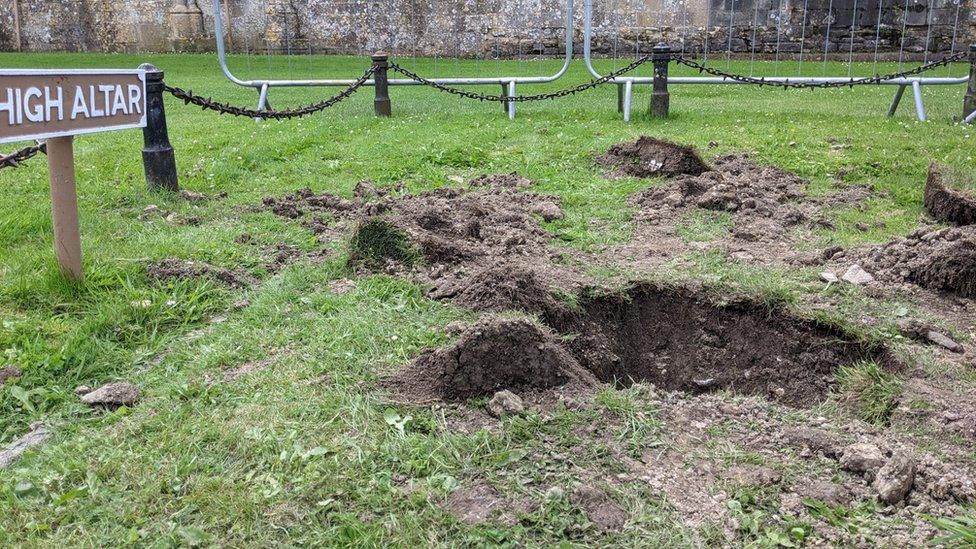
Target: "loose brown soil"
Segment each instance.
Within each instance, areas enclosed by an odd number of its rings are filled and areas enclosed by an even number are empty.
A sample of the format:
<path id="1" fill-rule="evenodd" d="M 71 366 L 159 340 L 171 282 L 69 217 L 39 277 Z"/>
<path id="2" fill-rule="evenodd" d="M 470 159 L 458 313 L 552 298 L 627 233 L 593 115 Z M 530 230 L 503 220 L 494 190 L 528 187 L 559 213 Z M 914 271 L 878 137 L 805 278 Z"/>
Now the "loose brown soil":
<path id="1" fill-rule="evenodd" d="M 461 306 L 488 312 L 515 310 L 544 315 L 557 314 L 562 307 L 550 294 L 551 287 L 579 287 L 585 278 L 562 266 L 560 256 L 548 247 L 549 235 L 539 222 L 562 217 L 559 197 L 515 190 L 531 186 L 530 180 L 513 173 L 480 177 L 472 181 L 470 189 L 446 187 L 414 195 L 401 196 L 370 187 L 351 200 L 327 193 L 317 194 L 305 189 L 281 198 L 266 197 L 263 204 L 278 216 L 299 219 L 324 242 L 335 242 L 348 238 L 364 220 L 379 216 L 394 228 L 407 234 L 423 260 L 419 264 L 409 265 L 394 261 L 382 266 L 370 266 L 394 274 L 407 272 L 419 281 L 431 285 L 429 296 L 435 299 L 450 300 Z"/>
<path id="2" fill-rule="evenodd" d="M 879 280 L 885 282 L 907 282 L 929 289 L 968 298 L 976 298 L 976 225 L 934 230 L 921 228 L 904 238 L 897 239 L 880 246 L 848 251 L 843 259 L 848 262 L 860 260 L 864 268 Z"/>
<path id="3" fill-rule="evenodd" d="M 924 194 L 924 204 L 927 211 L 936 219 L 942 221 L 959 225 L 965 225 L 976 224 L 976 197 L 954 188 L 946 182 L 947 177 L 939 167 L 934 164 L 930 167 Z"/>
<path id="4" fill-rule="evenodd" d="M 645 178 L 649 177 L 685 175 L 700 175 L 710 169 L 693 148 L 642 135 L 636 142 L 613 145 L 606 154 L 598 158 L 599 162 L 607 168 L 612 175 L 621 175 Z"/>
<path id="5" fill-rule="evenodd" d="M 713 160 L 714 169 L 697 176 L 684 175 L 671 178 L 663 185 L 651 187 L 634 195 L 630 200 L 637 211 L 635 219 L 635 237 L 629 245 L 623 247 L 619 252 L 641 259 L 642 263 L 654 264 L 692 250 L 718 249 L 738 261 L 767 263 L 772 262 L 807 265 L 817 262 L 817 253 L 796 251 L 801 243 L 808 248 L 816 244 L 814 230 L 832 227 L 828 216 L 830 210 L 860 203 L 874 195 L 870 189 L 860 186 L 846 186 L 829 196 L 813 197 L 806 195 L 807 181 L 780 168 L 758 164 L 746 155 L 726 155 Z M 725 215 L 729 224 L 727 231 L 701 241 L 694 241 L 681 233 L 694 222 L 696 216 L 707 219 Z"/>
<path id="6" fill-rule="evenodd" d="M 215 266 L 204 262 L 184 260 L 169 258 L 149 263 L 147 267 L 147 273 L 150 279 L 160 281 L 181 280 L 186 279 L 205 278 L 237 288 L 246 287 L 254 283 L 255 279 L 247 273 L 238 269 L 233 270 Z"/>
<path id="7" fill-rule="evenodd" d="M 455 401 L 490 395 L 505 389 L 517 391 L 532 388 L 538 389 L 559 386 L 572 382 L 597 385 L 597 380 L 588 372 L 584 370 L 551 332 L 530 321 L 519 319 L 492 318 L 478 323 L 464 332 L 456 343 L 440 349 L 428 351 L 421 355 L 407 368 L 384 382 L 385 387 L 394 390 L 399 400 L 418 402 L 437 400 Z"/>

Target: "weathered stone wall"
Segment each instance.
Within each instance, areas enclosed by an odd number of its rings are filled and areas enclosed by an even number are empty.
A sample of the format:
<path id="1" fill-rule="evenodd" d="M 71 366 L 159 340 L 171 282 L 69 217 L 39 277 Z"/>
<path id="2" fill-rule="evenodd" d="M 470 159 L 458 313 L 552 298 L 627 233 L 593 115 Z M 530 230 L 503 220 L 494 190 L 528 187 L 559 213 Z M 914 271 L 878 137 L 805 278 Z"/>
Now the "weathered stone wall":
<path id="1" fill-rule="evenodd" d="M 662 39 L 687 51 L 726 51 L 768 53 L 779 52 L 849 52 L 853 43 L 854 52 L 892 51 L 904 46 L 909 53 L 946 51 L 976 41 L 976 0 L 843 0 L 594 0 L 594 49 L 602 54 L 642 52 Z M 560 54 L 564 47 L 565 0 L 220 0 L 228 24 L 231 50 L 334 53 L 365 53 L 383 49 L 399 54 L 481 57 Z M 211 0 L 0 0 L 0 50 L 49 51 L 203 51 L 213 49 L 213 12 Z M 582 44 L 582 0 L 576 0 L 577 48 Z M 18 41 L 14 23 L 14 7 L 19 5 L 20 29 Z"/>

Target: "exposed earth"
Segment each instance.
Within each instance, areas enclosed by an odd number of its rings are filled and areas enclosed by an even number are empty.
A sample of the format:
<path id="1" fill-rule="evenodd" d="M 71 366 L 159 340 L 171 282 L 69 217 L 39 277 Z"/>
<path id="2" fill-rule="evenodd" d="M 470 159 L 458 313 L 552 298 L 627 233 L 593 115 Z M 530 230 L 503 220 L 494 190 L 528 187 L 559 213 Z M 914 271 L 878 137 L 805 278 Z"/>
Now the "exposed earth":
<path id="1" fill-rule="evenodd" d="M 633 494 L 642 494 L 691 527 L 711 526 L 720 538 L 756 540 L 753 524 L 761 523 L 773 541 L 865 546 L 926 544 L 938 533 L 927 516 L 958 516 L 976 499 L 972 445 L 976 440 L 976 394 L 945 376 L 945 370 L 972 372 L 976 315 L 976 225 L 945 227 L 924 219 L 920 230 L 882 245 L 844 248 L 825 246 L 816 235 L 838 207 L 856 207 L 875 195 L 869 187 L 842 185 L 829 194 L 810 196 L 804 179 L 737 153 L 704 162 L 695 150 L 645 137 L 616 147 L 597 159 L 611 177 L 655 178 L 630 198 L 635 213 L 629 241 L 590 253 L 557 246 L 543 224 L 563 218 L 561 199 L 530 190 L 534 183 L 516 174 L 484 175 L 465 185 L 415 194 L 362 182 L 351 199 L 304 189 L 283 197 L 266 197 L 261 208 L 307 227 L 323 246 L 351 241 L 352 266 L 360 272 L 406 277 L 427 287 L 428 297 L 470 310 L 478 319 L 451 329 L 457 338 L 441 348 L 429 349 L 379 382 L 379 388 L 397 406 L 439 409 L 449 429 L 469 433 L 525 418 L 553 418 L 572 410 L 588 418 L 562 438 L 543 429 L 535 433 L 538 452 L 549 444 L 565 454 L 574 486 L 559 485 L 560 474 L 544 475 L 530 488 L 514 494 L 481 478 L 468 479 L 441 505 L 467 523 L 515 523 L 555 500 L 570 502 L 599 530 L 623 529 L 635 512 Z M 727 295 L 706 284 L 639 276 L 691 253 L 712 253 L 732 264 L 796 270 L 824 291 L 802 304 L 770 303 L 759 296 Z M 858 415 L 849 372 L 864 372 L 895 387 L 876 422 Z M 897 318 L 870 311 L 845 323 L 820 313 L 839 304 L 838 286 L 874 303 L 911 303 Z M 205 276 L 234 285 L 249 283 L 244 276 L 203 265 L 165 262 L 150 267 L 152 277 Z M 590 265 L 634 273 L 619 284 L 594 279 Z M 593 456 L 598 449 L 606 466 L 572 466 L 572 455 Z M 937 211 L 959 211 L 944 192 L 931 200 Z M 282 248 L 268 267 L 300 257 Z"/>

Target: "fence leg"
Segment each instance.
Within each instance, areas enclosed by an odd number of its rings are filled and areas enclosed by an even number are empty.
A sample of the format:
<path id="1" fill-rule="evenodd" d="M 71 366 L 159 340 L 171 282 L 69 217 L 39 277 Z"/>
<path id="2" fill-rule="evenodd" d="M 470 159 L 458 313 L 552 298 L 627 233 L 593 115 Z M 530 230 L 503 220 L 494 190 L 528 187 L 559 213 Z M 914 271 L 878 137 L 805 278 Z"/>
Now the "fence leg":
<path id="1" fill-rule="evenodd" d="M 147 126 L 143 129 L 144 139 L 143 158 L 146 181 L 150 190 L 158 190 L 177 191 L 179 187 L 175 153 L 169 139 L 163 96 L 164 88 L 164 72 L 150 64 L 144 64 L 139 67 L 146 72 L 146 102 L 147 106 L 146 118 Z"/>
<path id="2" fill-rule="evenodd" d="M 374 72 L 375 91 L 374 108 L 375 115 L 378 117 L 388 117 L 392 116 L 391 100 L 389 94 L 388 67 L 388 54 L 384 52 L 376 52 L 372 57 Z"/>
<path id="3" fill-rule="evenodd" d="M 623 100 L 623 117 L 625 122 L 629 123 L 631 119 L 633 92 L 633 80 L 627 80 L 624 85 Z"/>
<path id="4" fill-rule="evenodd" d="M 515 120 L 516 116 L 516 103 L 514 100 L 508 102 L 508 114 L 510 120 Z M 514 98 L 516 95 L 516 81 L 511 81 L 508 86 L 508 96 Z"/>
<path id="5" fill-rule="evenodd" d="M 670 95 L 668 89 L 668 69 L 671 58 L 671 51 L 669 46 L 663 42 L 658 44 L 653 48 L 652 59 L 654 66 L 653 92 L 651 104 L 651 116 L 658 118 L 667 118 L 669 114 Z"/>
<path id="6" fill-rule="evenodd" d="M 976 44 L 972 44 L 969 51 L 970 71 L 967 91 L 964 99 L 963 112 L 963 119 L 970 123 L 974 120 L 973 113 L 976 113 Z"/>
<path id="7" fill-rule="evenodd" d="M 501 85 L 501 96 L 506 97 L 509 95 L 508 87 L 508 83 L 503 82 Z M 505 101 L 501 101 L 501 105 L 503 109 L 503 112 L 508 113 L 509 109 L 509 102 Z"/>
<path id="8" fill-rule="evenodd" d="M 912 82 L 913 93 L 917 116 L 918 120 L 923 122 L 926 121 L 926 115 L 921 92 L 921 84 L 916 80 Z"/>
<path id="9" fill-rule="evenodd" d="M 888 112 L 888 117 L 891 117 L 895 115 L 906 88 L 906 85 L 899 85 Z"/>
<path id="10" fill-rule="evenodd" d="M 617 107 L 618 113 L 623 113 L 624 109 L 623 107 L 624 101 L 624 84 L 617 84 Z"/>
<path id="11" fill-rule="evenodd" d="M 259 93 L 259 98 L 257 108 L 256 110 L 261 111 L 265 111 L 268 107 L 268 97 L 270 86 L 266 83 L 261 86 Z M 259 117 L 254 119 L 257 122 L 261 122 L 265 119 Z"/>

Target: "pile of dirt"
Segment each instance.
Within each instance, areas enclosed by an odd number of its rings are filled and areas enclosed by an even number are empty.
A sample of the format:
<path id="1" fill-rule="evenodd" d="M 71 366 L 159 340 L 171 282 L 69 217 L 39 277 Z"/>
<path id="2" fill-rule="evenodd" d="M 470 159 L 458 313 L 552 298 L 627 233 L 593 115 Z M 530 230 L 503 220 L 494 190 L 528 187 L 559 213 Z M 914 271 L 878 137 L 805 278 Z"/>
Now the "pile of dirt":
<path id="1" fill-rule="evenodd" d="M 243 270 L 218 267 L 205 262 L 169 258 L 152 262 L 147 265 L 147 274 L 150 279 L 158 281 L 163 281 L 204 278 L 219 282 L 235 288 L 243 288 L 251 285 L 256 282 L 254 278 Z"/>
<path id="2" fill-rule="evenodd" d="M 700 175 L 710 169 L 693 148 L 642 135 L 636 142 L 618 144 L 611 147 L 606 154 L 598 157 L 598 161 L 614 176 L 630 176 L 644 178 L 663 176 L 668 177 L 679 175 Z"/>
<path id="3" fill-rule="evenodd" d="M 874 192 L 864 186 L 846 186 L 827 196 L 810 196 L 806 195 L 807 181 L 781 168 L 759 165 L 747 155 L 726 155 L 713 160 L 714 169 L 697 176 L 686 175 L 674 177 L 661 186 L 650 187 L 633 195 L 630 200 L 637 211 L 634 243 L 625 251 L 631 254 L 643 254 L 656 247 L 671 257 L 693 248 L 680 233 L 703 212 L 711 212 L 711 218 L 727 224 L 729 229 L 716 235 L 709 235 L 709 247 L 719 247 L 735 258 L 808 264 L 814 261 L 815 255 L 796 252 L 797 244 L 804 239 L 813 246 L 813 230 L 833 227 L 828 217 L 830 210 L 859 204 L 872 197 Z"/>
<path id="4" fill-rule="evenodd" d="M 559 327 L 559 332 L 578 334 L 569 345 L 580 363 L 603 381 L 625 386 L 635 382 L 649 382 L 662 389 L 699 394 L 721 390 L 758 395 L 793 406 L 808 406 L 824 401 L 835 383 L 834 373 L 837 368 L 863 360 L 876 360 L 883 364 L 893 364 L 883 350 L 870 348 L 835 328 L 795 318 L 783 311 L 750 301 L 716 304 L 688 290 L 663 289 L 649 284 L 639 284 L 625 293 L 589 298 L 580 303 L 584 313 L 568 324 Z"/>
<path id="5" fill-rule="evenodd" d="M 861 259 L 861 265 L 878 280 L 884 282 L 909 282 L 928 289 L 951 293 L 962 297 L 976 298 L 976 225 L 935 230 L 920 229 L 903 238 L 893 240 L 883 245 L 859 250 L 847 250 L 844 260 Z"/>
<path id="6" fill-rule="evenodd" d="M 934 165 L 930 166 L 924 194 L 924 204 L 926 209 L 935 219 L 959 225 L 965 225 L 976 224 L 976 196 L 956 189 L 946 182 L 947 177 L 943 174 L 943 170 Z"/>
<path id="7" fill-rule="evenodd" d="M 548 388 L 563 385 L 571 382 L 596 385 L 598 381 L 579 365 L 554 334 L 534 323 L 523 319 L 490 318 L 482 321 L 467 329 L 457 342 L 443 348 L 424 352 L 407 368 L 384 381 L 383 385 L 394 392 L 397 398 L 410 402 L 425 402 L 437 400 L 456 401 L 491 395 L 503 389 L 519 390 Z"/>
<path id="8" fill-rule="evenodd" d="M 558 279 L 561 286 L 572 285 L 568 280 L 582 278 L 561 268 L 559 255 L 549 249 L 550 234 L 540 226 L 540 220 L 555 220 L 563 216 L 559 197 L 516 190 L 532 184 L 529 180 L 513 173 L 478 177 L 469 189 L 446 187 L 413 195 L 395 196 L 370 186 L 353 199 L 345 199 L 329 193 L 317 194 L 307 189 L 279 198 L 264 198 L 265 207 L 285 218 L 299 219 L 323 241 L 337 241 L 352 233 L 354 242 L 359 242 L 362 227 L 373 227 L 378 223 L 367 220 L 379 218 L 394 231 L 405 234 L 423 262 L 399 261 L 400 267 L 388 265 L 365 265 L 389 272 L 408 272 L 419 281 L 433 286 L 430 295 L 436 299 L 457 300 L 457 304 L 477 310 L 497 312 L 509 307 L 533 313 L 549 314 L 559 309 L 548 290 Z"/>
<path id="9" fill-rule="evenodd" d="M 433 288 L 428 297 L 435 299 L 450 299 L 454 304 L 473 310 L 488 312 L 521 311 L 532 314 L 537 314 L 548 319 L 562 317 L 566 312 L 566 306 L 557 301 L 535 270 L 519 263 L 502 263 L 484 269 L 463 280 L 447 278 Z"/>

